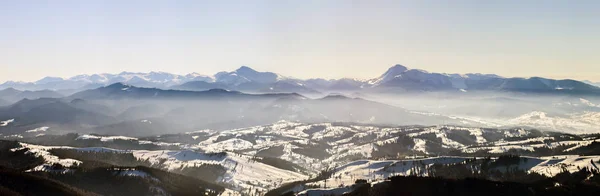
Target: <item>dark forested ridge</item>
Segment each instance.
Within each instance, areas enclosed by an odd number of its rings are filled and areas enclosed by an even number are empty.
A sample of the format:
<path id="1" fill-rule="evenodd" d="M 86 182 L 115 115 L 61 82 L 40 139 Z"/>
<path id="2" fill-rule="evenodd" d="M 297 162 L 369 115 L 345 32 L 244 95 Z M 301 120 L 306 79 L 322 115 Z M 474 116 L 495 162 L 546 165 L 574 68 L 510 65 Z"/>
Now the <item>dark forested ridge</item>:
<path id="1" fill-rule="evenodd" d="M 189 169 L 177 173 L 183 173 L 195 171 L 196 178 L 148 167 L 152 165 L 146 161 L 135 159 L 131 154 L 125 153 L 103 152 L 84 152 L 68 149 L 52 149 L 51 153 L 60 157 L 76 158 L 84 161 L 79 164 L 66 168 L 59 164 L 53 164 L 50 171 L 30 171 L 35 167 L 44 163 L 43 159 L 27 152 L 27 148 L 17 150 L 21 145 L 16 141 L 0 141 L 0 195 L 126 195 L 218 195 L 224 191 L 224 187 L 200 179 L 204 175 L 199 170 L 206 172 L 219 172 L 218 167 L 198 166 L 195 170 Z M 215 177 L 204 176 L 215 179 Z"/>
<path id="2" fill-rule="evenodd" d="M 460 196 L 479 196 L 483 195 L 494 196 L 505 196 L 509 195 L 520 196 L 535 196 L 542 195 L 547 196 L 580 195 L 594 195 L 600 192 L 600 188 L 596 185 L 584 183 L 578 183 L 566 185 L 550 185 L 535 183 L 500 182 L 474 178 L 458 179 L 451 179 L 427 177 L 403 176 L 391 177 L 388 181 L 371 186 L 364 181 L 359 181 L 354 185 L 355 189 L 351 192 L 343 195 L 352 196 L 394 196 L 399 195 L 422 196 L 453 195 Z"/>
<path id="3" fill-rule="evenodd" d="M 84 195 L 97 195 L 95 193 L 83 190 L 67 184 L 52 179 L 37 175 L 16 171 L 4 168 L 0 168 L 0 195 L 63 195 L 67 196 Z"/>

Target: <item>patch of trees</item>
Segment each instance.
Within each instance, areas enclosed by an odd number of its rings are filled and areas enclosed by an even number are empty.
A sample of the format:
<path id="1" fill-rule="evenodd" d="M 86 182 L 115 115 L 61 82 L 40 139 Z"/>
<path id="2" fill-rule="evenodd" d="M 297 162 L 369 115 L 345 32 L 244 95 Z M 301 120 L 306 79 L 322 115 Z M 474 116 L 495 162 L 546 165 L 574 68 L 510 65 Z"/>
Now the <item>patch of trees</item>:
<path id="1" fill-rule="evenodd" d="M 459 130 L 444 127 L 439 130 L 444 131 L 445 131 L 448 138 L 462 144 L 469 145 L 473 145 L 477 144 L 477 138 L 473 135 L 471 135 L 470 131 L 466 130 L 458 129 Z"/>
<path id="2" fill-rule="evenodd" d="M 256 141 L 258 138 L 258 136 L 253 134 L 249 134 L 239 135 L 232 134 L 228 135 L 221 135 L 216 138 L 215 143 L 228 140 L 231 139 L 239 139 L 244 140 L 250 142 L 254 145 L 256 145 Z"/>
<path id="3" fill-rule="evenodd" d="M 345 195 L 375 196 L 384 195 L 414 195 L 425 196 L 446 195 L 477 196 L 484 195 L 488 196 L 525 195 L 547 195 L 551 196 L 556 195 L 594 195 L 600 192 L 600 187 L 581 183 L 571 186 L 557 186 L 545 184 L 533 184 L 510 182 L 501 182 L 482 179 L 471 178 L 461 179 L 449 179 L 430 177 L 402 176 L 390 177 L 389 181 L 370 186 L 364 186 L 360 189 L 356 189 L 352 192 Z"/>
<path id="4" fill-rule="evenodd" d="M 310 183 L 316 182 L 330 178 L 334 172 L 334 170 L 332 169 L 326 169 L 322 171 L 314 178 L 300 181 L 297 181 L 285 184 L 279 187 L 272 190 L 270 190 L 263 196 L 271 196 L 290 195 L 295 195 L 293 191 L 289 191 L 292 189 L 297 186 L 303 186 Z"/>
<path id="5" fill-rule="evenodd" d="M 499 141 L 500 139 L 504 139 L 505 135 L 504 132 L 498 129 L 483 128 L 481 129 L 483 132 L 482 136 L 486 141 L 490 142 Z"/>
<path id="6" fill-rule="evenodd" d="M 570 152 L 570 153 L 574 154 L 585 155 L 600 155 L 600 142 L 594 141 L 589 145 L 578 148 Z"/>
<path id="7" fill-rule="evenodd" d="M 304 168 L 298 165 L 288 161 L 282 159 L 271 157 L 253 157 L 252 160 L 266 164 L 280 169 L 297 172 L 304 172 L 305 170 Z"/>
<path id="8" fill-rule="evenodd" d="M 217 195 L 225 190 L 223 187 L 197 179 L 156 169 L 141 166 L 135 167 L 128 167 L 113 166 L 83 170 L 77 170 L 63 174 L 48 172 L 38 172 L 39 175 L 54 179 L 78 188 L 95 192 L 104 195 L 161 195 L 165 194 L 174 195 Z M 142 176 L 133 176 L 123 175 L 123 172 L 133 172 L 131 171 L 146 174 Z"/>
<path id="9" fill-rule="evenodd" d="M 295 153 L 301 154 L 309 157 L 321 160 L 325 159 L 331 156 L 326 150 L 331 148 L 331 146 L 325 142 L 317 141 L 318 142 L 313 142 L 309 144 L 302 144 L 297 142 L 293 142 L 292 144 L 299 147 L 300 148 L 298 148 L 291 150 Z"/>
<path id="10" fill-rule="evenodd" d="M 157 169 L 140 166 L 135 168 L 136 169 L 147 173 L 156 178 L 163 184 L 163 188 L 173 193 L 182 193 L 177 195 L 199 195 L 197 194 L 190 194 L 193 192 L 202 192 L 194 189 L 207 189 L 208 195 L 218 195 L 223 192 L 225 188 L 219 185 L 214 184 L 212 180 L 206 179 L 200 179 L 205 177 L 201 175 L 194 178 L 188 176 L 165 171 Z M 224 170 L 221 165 L 221 169 L 217 168 L 215 170 Z M 191 190 L 183 190 L 186 189 L 193 189 Z"/>
<path id="11" fill-rule="evenodd" d="M 371 155 L 373 159 L 377 159 L 386 158 L 394 159 L 399 157 L 403 157 L 409 155 L 413 155 L 420 152 L 413 152 L 412 150 L 415 144 L 413 138 L 402 134 L 396 138 L 395 142 L 381 145 L 378 145 L 376 150 Z"/>
<path id="12" fill-rule="evenodd" d="M 65 149 L 57 148 L 49 150 L 50 153 L 57 156 L 61 158 L 67 158 L 79 160 L 83 162 L 82 168 L 94 168 L 97 163 L 93 162 L 98 162 L 105 163 L 110 165 L 114 165 L 130 167 L 141 166 L 145 166 L 149 167 L 153 165 L 147 160 L 141 160 L 136 158 L 132 153 L 128 153 L 109 151 L 84 151 L 73 149 Z M 85 162 L 91 162 L 95 165 L 88 164 Z"/>
<path id="13" fill-rule="evenodd" d="M 514 155 L 503 155 L 495 159 L 491 159 L 490 157 L 477 159 L 473 158 L 460 163 L 452 164 L 435 164 L 427 168 L 426 168 L 428 176 L 450 179 L 460 179 L 473 178 L 490 180 L 503 181 L 521 182 L 525 183 L 540 182 L 547 180 L 547 177 L 541 175 L 536 173 L 529 173 L 528 171 L 519 169 L 518 166 L 522 161 L 526 161 L 526 159 L 522 159 L 518 156 Z"/>
<path id="14" fill-rule="evenodd" d="M 83 148 L 88 147 L 103 147 L 116 149 L 129 150 L 177 150 L 180 148 L 177 146 L 161 146 L 149 143 L 145 144 L 139 144 L 139 140 L 125 140 L 103 141 L 99 139 L 76 139 L 81 135 L 74 133 L 71 133 L 63 135 L 46 135 L 38 137 L 24 138 L 22 141 L 35 144 L 49 146 L 64 146 L 79 147 Z"/>
<path id="15" fill-rule="evenodd" d="M 82 161 L 83 163 L 72 168 L 81 171 L 97 171 L 98 168 L 119 167 L 137 167 L 141 166 L 145 168 L 153 167 L 158 168 L 162 168 L 165 160 L 153 164 L 148 160 L 137 159 L 132 153 L 127 153 L 108 151 L 83 151 L 72 149 L 52 149 L 48 152 L 61 158 L 69 158 Z M 201 180 L 213 182 L 225 174 L 226 170 L 223 166 L 216 164 L 196 164 L 192 165 L 188 165 L 172 171 L 172 172 Z M 226 156 L 225 152 L 210 154 L 207 156 Z"/>
<path id="16" fill-rule="evenodd" d="M 174 172 L 191 177 L 197 178 L 200 179 L 211 182 L 215 182 L 217 180 L 227 172 L 227 171 L 222 165 L 216 164 L 194 164 L 194 165 L 186 167 L 182 167 L 178 170 L 172 171 Z"/>
<path id="17" fill-rule="evenodd" d="M 26 153 L 29 149 L 25 148 L 20 150 L 12 151 L 11 149 L 21 148 L 21 146 L 18 142 L 14 141 L 8 141 L 0 140 L 0 167 L 10 168 L 19 171 L 23 171 L 34 168 L 39 165 L 43 164 L 44 160 L 40 157 L 36 157 L 36 156 L 30 153 Z"/>
<path id="18" fill-rule="evenodd" d="M 196 144 L 200 141 L 201 141 L 205 140 L 209 138 L 209 133 L 203 132 L 195 132 L 197 133 L 185 134 L 186 133 L 180 134 L 170 134 L 160 135 L 160 137 L 157 137 L 139 138 L 145 140 L 161 142 L 174 143 L 195 144 Z M 195 140 L 194 137 L 198 137 Z"/>
<path id="19" fill-rule="evenodd" d="M 256 156 L 263 157 L 279 157 L 283 155 L 284 155 L 284 146 L 282 145 L 280 146 L 274 146 L 261 150 L 256 153 Z"/>
<path id="20" fill-rule="evenodd" d="M 314 125 L 309 128 L 304 130 L 303 129 L 303 133 L 310 135 L 311 135 L 318 132 L 324 131 L 327 127 L 328 126 L 322 125 Z"/>
<path id="21" fill-rule="evenodd" d="M 348 143 L 358 144 L 359 145 L 363 144 L 368 143 L 377 139 L 377 134 L 370 133 L 361 137 L 353 137 Z"/>
<path id="22" fill-rule="evenodd" d="M 461 151 L 460 149 L 448 151 L 445 155 L 456 156 L 463 156 L 470 157 L 472 156 L 477 157 L 498 156 L 514 154 L 514 155 L 527 156 L 549 156 L 564 155 L 579 154 L 583 153 L 576 153 L 579 151 L 577 150 L 566 152 L 564 151 L 575 146 L 575 144 L 569 145 L 561 144 L 563 145 L 558 145 L 551 148 L 549 147 L 534 147 L 532 151 L 521 149 L 510 149 L 503 153 L 497 154 L 499 153 L 489 153 L 490 149 L 483 148 L 474 152 L 466 153 Z M 526 146 L 524 143 L 522 146 Z"/>
<path id="23" fill-rule="evenodd" d="M 95 193 L 83 190 L 46 177 L 4 168 L 5 169 L 0 168 L 0 195 L 63 195 L 67 196 L 84 195 L 97 195 Z"/>

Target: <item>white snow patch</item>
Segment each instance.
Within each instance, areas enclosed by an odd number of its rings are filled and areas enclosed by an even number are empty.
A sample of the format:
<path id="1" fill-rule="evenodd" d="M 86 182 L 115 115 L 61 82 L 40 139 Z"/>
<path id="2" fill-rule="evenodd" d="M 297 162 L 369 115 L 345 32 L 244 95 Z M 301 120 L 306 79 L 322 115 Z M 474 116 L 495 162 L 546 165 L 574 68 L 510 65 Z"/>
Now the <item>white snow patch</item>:
<path id="1" fill-rule="evenodd" d="M 50 127 L 40 127 L 38 128 L 26 131 L 28 133 L 42 132 L 46 132 L 49 128 Z"/>
<path id="2" fill-rule="evenodd" d="M 6 126 L 11 123 L 14 122 L 14 119 L 8 119 L 10 120 L 0 121 L 0 128 L 2 126 Z"/>
<path id="3" fill-rule="evenodd" d="M 100 139 L 100 141 L 105 142 L 111 142 L 115 140 L 138 140 L 137 138 L 122 136 L 102 136 L 90 135 L 86 134 L 85 135 L 81 135 L 75 139 L 77 140 L 81 140 L 96 139 Z"/>

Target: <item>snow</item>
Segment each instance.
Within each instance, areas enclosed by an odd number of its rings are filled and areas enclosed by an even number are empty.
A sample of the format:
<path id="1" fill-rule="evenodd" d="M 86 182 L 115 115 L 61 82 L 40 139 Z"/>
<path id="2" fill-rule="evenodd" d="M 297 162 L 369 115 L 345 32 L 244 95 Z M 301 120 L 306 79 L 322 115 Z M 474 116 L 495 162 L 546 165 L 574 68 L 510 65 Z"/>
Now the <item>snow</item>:
<path id="1" fill-rule="evenodd" d="M 407 134 L 407 136 L 412 137 L 416 137 L 425 134 L 430 134 L 432 133 L 436 135 L 436 137 L 441 139 L 444 148 L 460 148 L 465 147 L 464 145 L 451 139 L 447 137 L 447 133 L 446 132 L 441 130 L 441 128 L 448 128 L 445 126 L 441 126 L 437 127 L 429 128 L 424 131 L 415 133 Z"/>
<path id="2" fill-rule="evenodd" d="M 40 127 L 38 128 L 26 131 L 28 133 L 44 132 L 45 132 L 50 128 L 48 127 Z"/>
<path id="3" fill-rule="evenodd" d="M 529 132 L 528 132 L 523 129 L 519 129 L 515 132 L 516 131 L 508 131 L 508 130 L 504 132 L 504 135 L 507 137 L 521 137 L 529 135 Z"/>
<path id="4" fill-rule="evenodd" d="M 258 162 L 250 160 L 252 157 L 250 156 L 232 153 L 227 153 L 223 156 L 188 150 L 178 151 L 153 151 L 137 150 L 132 152 L 135 157 L 142 160 L 148 160 L 155 165 L 162 162 L 166 170 L 175 170 L 184 167 L 193 167 L 196 163 L 197 165 L 206 164 L 218 164 L 226 168 L 227 172 L 216 182 L 230 185 L 231 189 L 238 191 L 251 188 L 265 191 L 269 188 L 273 188 L 279 185 L 301 179 L 307 179 L 307 176 L 291 171 L 284 170 Z"/>
<path id="5" fill-rule="evenodd" d="M 14 134 L 12 135 L 2 136 L 5 138 L 23 138 L 23 136 L 18 134 Z"/>
<path id="6" fill-rule="evenodd" d="M 60 158 L 56 156 L 47 151 L 53 148 L 58 148 L 56 147 L 50 147 L 30 144 L 24 143 L 20 143 L 21 147 L 21 148 L 10 149 L 14 151 L 20 150 L 26 148 L 30 149 L 26 152 L 28 153 L 32 153 L 37 157 L 41 157 L 43 158 L 45 163 L 32 169 L 31 171 L 44 171 L 48 170 L 51 165 L 55 164 L 59 164 L 65 167 L 70 167 L 77 164 L 81 164 L 83 162 L 73 159 L 60 159 Z M 64 148 L 71 148 L 69 147 L 61 147 Z"/>
<path id="7" fill-rule="evenodd" d="M 137 158 L 141 160 L 148 160 L 157 167 L 161 162 L 162 169 L 171 170 L 177 170 L 183 167 L 193 167 L 194 165 L 209 164 L 219 164 L 226 168 L 227 173 L 215 182 L 227 185 L 231 189 L 237 191 L 245 190 L 250 188 L 265 191 L 269 189 L 275 188 L 283 184 L 295 181 L 301 179 L 307 179 L 308 176 L 296 172 L 280 169 L 275 167 L 251 160 L 252 156 L 231 153 L 227 153 L 223 156 L 207 153 L 189 150 L 174 151 L 160 150 L 156 151 L 138 150 L 119 150 L 99 147 L 85 148 L 76 148 L 64 146 L 44 146 L 21 143 L 21 148 L 11 149 L 14 151 L 26 148 L 30 150 L 26 153 L 32 153 L 36 156 L 43 158 L 45 163 L 32 169 L 31 171 L 48 171 L 51 165 L 55 163 L 68 167 L 81 163 L 81 161 L 70 159 L 62 159 L 49 153 L 49 149 L 61 148 L 72 149 L 82 151 L 107 152 L 131 153 Z M 128 171 L 120 175 L 135 176 L 148 176 L 138 171 Z"/>
<path id="8" fill-rule="evenodd" d="M 141 145 L 150 144 L 158 146 L 181 146 L 181 143 L 175 143 L 159 142 L 143 140 L 139 140 L 138 138 L 123 136 L 101 136 L 85 134 L 77 137 L 76 140 L 99 140 L 102 142 L 113 142 L 116 140 L 123 140 L 136 141 Z"/>
<path id="9" fill-rule="evenodd" d="M 137 138 L 122 136 L 102 136 L 90 135 L 84 134 L 86 135 L 81 135 L 76 138 L 76 140 L 83 140 L 96 139 L 100 139 L 100 141 L 105 142 L 111 142 L 115 140 L 138 140 Z"/>
<path id="10" fill-rule="evenodd" d="M 239 152 L 249 155 L 254 155 L 258 152 L 273 147 L 283 148 L 283 154 L 279 158 L 296 164 L 308 170 L 308 174 L 314 174 L 326 168 L 330 168 L 350 161 L 357 157 L 370 158 L 373 152 L 378 150 L 379 146 L 396 143 L 398 133 L 404 132 L 415 142 L 415 146 L 410 146 L 414 152 L 422 152 L 426 154 L 431 154 L 427 148 L 429 141 L 418 136 L 425 134 L 433 134 L 441 141 L 442 147 L 461 151 L 467 153 L 471 153 L 483 150 L 492 153 L 504 153 L 512 149 L 519 150 L 532 151 L 536 148 L 554 148 L 566 145 L 574 145 L 571 150 L 590 144 L 595 140 L 577 141 L 547 141 L 543 143 L 548 137 L 529 138 L 513 141 L 489 141 L 484 138 L 485 130 L 478 128 L 451 126 L 438 126 L 413 128 L 409 127 L 387 128 L 371 126 L 359 126 L 355 125 L 347 126 L 328 123 L 306 124 L 284 121 L 269 125 L 221 131 L 200 131 L 209 135 L 203 139 L 194 135 L 189 136 L 198 141 L 197 145 L 190 146 L 190 148 L 209 152 L 219 152 L 226 151 Z M 315 145 L 321 141 L 327 141 L 328 149 L 323 149 L 327 153 L 323 159 L 312 158 L 293 151 L 301 147 L 297 145 Z M 449 135 L 456 131 L 465 131 L 474 137 L 475 146 L 464 144 L 450 139 Z M 522 129 L 498 129 L 499 133 L 508 138 L 519 137 L 526 137 L 532 132 Z M 219 141 L 220 136 L 227 139 Z M 312 134 L 309 130 L 316 131 Z M 318 127 L 320 130 L 312 130 Z M 250 142 L 248 138 L 254 138 Z"/>
<path id="11" fill-rule="evenodd" d="M 8 119 L 10 120 L 0 121 L 0 127 L 6 126 L 11 123 L 14 122 L 14 119 Z"/>
<path id="12" fill-rule="evenodd" d="M 323 189 L 313 189 L 305 190 L 297 194 L 299 196 L 314 196 L 333 195 L 342 195 L 351 191 L 351 189 L 347 187 L 340 187 L 342 188 Z"/>
<path id="13" fill-rule="evenodd" d="M 476 137 L 476 142 L 479 143 L 486 143 L 487 141 L 483 136 L 483 131 L 479 128 L 470 128 L 472 129 L 467 129 L 470 133 L 470 135 L 472 135 Z"/>
<path id="14" fill-rule="evenodd" d="M 529 169 L 529 171 L 539 173 L 548 176 L 553 176 L 560 173 L 565 169 L 571 173 L 578 171 L 582 168 L 586 168 L 586 167 L 590 168 L 599 169 L 594 165 L 598 165 L 600 162 L 600 156 L 586 156 L 569 155 L 565 156 L 546 157 L 542 158 L 543 162 Z"/>
<path id="15" fill-rule="evenodd" d="M 494 145 L 498 146 L 507 145 L 518 145 L 530 143 L 535 142 L 543 142 L 547 140 L 554 140 L 554 138 L 552 137 L 537 137 L 535 138 L 531 138 L 523 140 L 513 141 L 511 141 L 507 142 L 502 140 L 494 143 Z"/>
<path id="16" fill-rule="evenodd" d="M 600 107 L 600 105 L 593 104 L 591 101 L 581 98 L 580 97 L 580 102 L 585 105 L 592 107 Z"/>
<path id="17" fill-rule="evenodd" d="M 208 151 L 215 152 L 228 151 L 241 150 L 248 149 L 253 147 L 253 144 L 250 142 L 242 139 L 232 138 L 234 139 L 230 139 L 216 143 L 214 143 L 204 147 L 202 148 Z"/>
<path id="18" fill-rule="evenodd" d="M 240 192 L 229 189 L 226 188 L 224 192 L 219 195 L 224 196 L 241 196 L 241 193 Z"/>
<path id="19" fill-rule="evenodd" d="M 135 177 L 146 178 L 150 179 L 154 181 L 161 181 L 151 175 L 143 171 L 138 170 L 134 169 L 126 169 L 124 170 L 120 169 L 122 170 L 117 170 L 115 171 L 117 175 L 131 177 Z"/>
<path id="20" fill-rule="evenodd" d="M 414 141 L 415 145 L 413 148 L 414 151 L 423 152 L 427 154 L 428 154 L 426 147 L 426 141 L 422 139 L 416 139 L 415 137 Z"/>

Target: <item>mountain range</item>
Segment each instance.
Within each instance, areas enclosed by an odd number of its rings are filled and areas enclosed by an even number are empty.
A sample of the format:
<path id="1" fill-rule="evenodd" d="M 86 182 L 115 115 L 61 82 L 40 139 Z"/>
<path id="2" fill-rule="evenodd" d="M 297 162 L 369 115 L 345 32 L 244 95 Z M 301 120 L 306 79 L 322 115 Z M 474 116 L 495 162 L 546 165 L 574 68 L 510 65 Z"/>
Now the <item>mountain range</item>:
<path id="1" fill-rule="evenodd" d="M 57 77 L 46 77 L 34 82 L 21 82 L 9 81 L 0 85 L 0 89 L 11 88 L 30 91 L 49 90 L 61 91 L 74 93 L 74 92 L 106 86 L 116 83 L 121 83 L 141 87 L 180 90 L 200 91 L 218 88 L 233 91 L 238 91 L 252 93 L 260 93 L 293 92 L 308 95 L 327 94 L 333 92 L 357 92 L 361 91 L 376 92 L 453 91 L 457 92 L 478 91 L 511 91 L 569 93 L 582 93 L 599 94 L 600 88 L 587 82 L 572 80 L 557 80 L 539 77 L 523 78 L 509 78 L 491 74 L 455 74 L 433 73 L 417 69 L 410 69 L 401 65 L 394 65 L 379 77 L 367 80 L 345 78 L 328 80 L 319 78 L 306 80 L 283 76 L 272 72 L 260 72 L 246 66 L 230 72 L 220 72 L 211 76 L 195 73 L 180 75 L 163 72 L 140 73 L 124 72 L 117 74 L 104 74 L 80 75 L 65 79 Z"/>
<path id="2" fill-rule="evenodd" d="M 353 98 L 340 95 L 331 95 L 320 98 L 312 99 L 296 93 L 273 93 L 253 94 L 217 89 L 202 91 L 165 90 L 161 89 L 137 87 L 120 83 L 116 83 L 108 86 L 79 92 L 69 96 L 54 98 L 23 99 L 15 103 L 0 108 L 0 119 L 12 119 L 10 123 L 0 129 L 4 135 L 11 134 L 22 134 L 26 131 L 46 126 L 56 127 L 63 130 L 77 130 L 81 132 L 88 132 L 133 135 L 147 135 L 159 133 L 178 133 L 206 128 L 219 129 L 237 128 L 272 123 L 282 120 L 309 122 L 353 122 L 387 124 L 410 124 L 416 122 L 427 125 L 442 123 L 453 124 L 466 123 L 462 120 L 441 116 L 433 116 L 413 113 L 402 108 L 359 98 Z"/>

